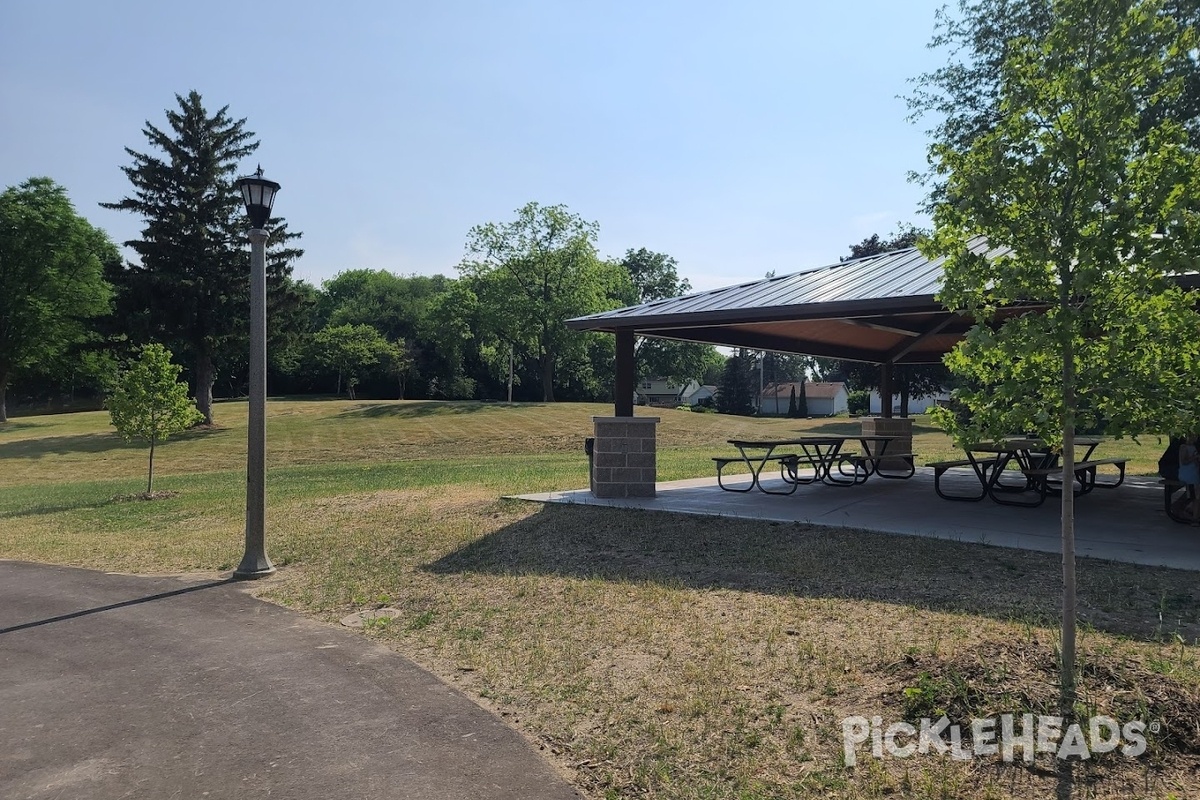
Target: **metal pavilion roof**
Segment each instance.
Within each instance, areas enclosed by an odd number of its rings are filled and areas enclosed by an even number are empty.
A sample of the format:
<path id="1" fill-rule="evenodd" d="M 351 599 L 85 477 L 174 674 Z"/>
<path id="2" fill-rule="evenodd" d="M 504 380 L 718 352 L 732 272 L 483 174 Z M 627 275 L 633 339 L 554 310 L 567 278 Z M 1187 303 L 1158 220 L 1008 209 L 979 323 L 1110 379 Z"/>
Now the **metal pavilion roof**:
<path id="1" fill-rule="evenodd" d="M 946 310 L 934 297 L 940 287 L 944 259 L 927 259 L 914 247 L 775 277 L 665 300 L 651 302 L 569 320 L 566 324 L 573 329 L 602 331 L 633 330 L 640 335 L 873 362 L 924 363 L 936 361 L 959 340 L 971 322 Z M 1008 251 L 990 248 L 982 236 L 968 241 L 969 250 L 993 259 Z"/>

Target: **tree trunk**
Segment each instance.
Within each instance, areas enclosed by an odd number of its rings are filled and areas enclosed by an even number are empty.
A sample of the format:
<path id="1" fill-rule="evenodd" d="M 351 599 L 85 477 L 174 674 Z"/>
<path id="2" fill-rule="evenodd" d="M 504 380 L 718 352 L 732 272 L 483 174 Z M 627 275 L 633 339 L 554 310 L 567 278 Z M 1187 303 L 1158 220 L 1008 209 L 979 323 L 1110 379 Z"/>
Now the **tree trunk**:
<path id="1" fill-rule="evenodd" d="M 156 442 L 156 437 L 151 437 L 150 442 L 149 465 L 147 489 L 146 492 L 148 499 L 152 493 L 155 448 Z"/>
<path id="2" fill-rule="evenodd" d="M 0 375 L 0 423 L 4 423 L 8 421 L 6 409 L 6 393 L 8 378 L 7 373 Z"/>
<path id="3" fill-rule="evenodd" d="M 213 401 L 212 390 L 215 380 L 215 371 L 211 354 L 202 351 L 197 357 L 195 370 L 196 394 L 196 406 L 199 412 L 203 415 L 205 424 L 213 425 L 213 414 L 212 407 Z"/>
<path id="4" fill-rule="evenodd" d="M 1069 324 L 1064 320 L 1067 329 L 1064 334 L 1063 349 L 1062 382 L 1064 409 L 1063 426 L 1061 529 L 1062 535 L 1062 566 L 1063 576 L 1061 668 L 1060 672 L 1061 710 L 1064 716 L 1071 715 L 1075 700 L 1076 632 L 1076 590 L 1074 524 L 1074 493 L 1073 489 L 1075 462 L 1074 444 L 1075 426 L 1075 401 L 1073 346 Z"/>
<path id="5" fill-rule="evenodd" d="M 543 402 L 554 402 L 553 373 L 553 358 L 548 354 L 543 354 L 541 358 L 541 370 L 542 376 L 543 398 Z"/>
<path id="6" fill-rule="evenodd" d="M 907 381 L 902 381 L 900 387 L 900 415 L 903 419 L 909 417 L 909 389 Z"/>

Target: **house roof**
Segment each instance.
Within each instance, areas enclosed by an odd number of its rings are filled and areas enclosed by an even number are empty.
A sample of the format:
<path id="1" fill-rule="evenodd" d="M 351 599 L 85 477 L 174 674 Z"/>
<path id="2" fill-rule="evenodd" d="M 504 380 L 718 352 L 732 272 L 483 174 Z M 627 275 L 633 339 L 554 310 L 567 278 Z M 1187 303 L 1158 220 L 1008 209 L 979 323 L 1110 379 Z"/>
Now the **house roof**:
<path id="1" fill-rule="evenodd" d="M 635 330 L 639 335 L 872 362 L 934 363 L 961 338 L 972 322 L 945 309 L 936 299 L 942 276 L 943 258 L 927 259 L 915 247 L 899 250 L 680 297 L 650 302 L 568 320 L 567 325 L 573 329 L 606 331 Z M 994 259 L 1009 251 L 989 247 L 985 238 L 976 236 L 967 243 L 971 251 Z"/>
<path id="2" fill-rule="evenodd" d="M 827 383 L 815 382 L 805 384 L 805 394 L 807 398 L 822 399 L 833 399 L 841 392 L 845 390 L 845 384 L 842 382 L 833 382 Z"/>
<path id="3" fill-rule="evenodd" d="M 805 381 L 804 386 L 805 398 L 818 399 L 832 399 L 845 388 L 844 382 L 811 382 Z M 800 392 L 800 382 L 784 382 L 776 384 L 770 384 L 763 389 L 763 397 L 790 398 L 791 391 L 794 387 L 798 396 Z"/>

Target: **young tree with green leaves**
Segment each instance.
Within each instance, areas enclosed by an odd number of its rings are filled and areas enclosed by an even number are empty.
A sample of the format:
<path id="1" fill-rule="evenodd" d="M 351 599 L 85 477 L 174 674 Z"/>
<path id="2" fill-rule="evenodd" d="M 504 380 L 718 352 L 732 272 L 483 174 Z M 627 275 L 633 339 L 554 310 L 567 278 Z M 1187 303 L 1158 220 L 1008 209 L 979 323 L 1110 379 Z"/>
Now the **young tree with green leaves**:
<path id="1" fill-rule="evenodd" d="M 476 303 L 473 295 L 456 281 L 445 276 L 399 275 L 383 270 L 356 269 L 343 271 L 322 284 L 317 310 L 319 325 L 366 324 L 375 328 L 390 341 L 403 341 L 405 354 L 403 375 L 388 371 L 403 393 L 410 392 L 415 397 L 431 396 L 430 390 L 453 397 L 472 397 L 475 383 L 467 376 L 467 368 L 475 368 L 475 349 L 478 345 L 470 329 Z M 493 358 L 496 365 L 507 359 Z"/>
<path id="2" fill-rule="evenodd" d="M 599 258 L 596 251 L 597 224 L 583 219 L 563 206 L 542 206 L 532 201 L 517 211 L 517 218 L 509 223 L 489 223 L 472 228 L 468 235 L 467 257 L 458 268 L 477 299 L 477 330 L 498 346 L 493 349 L 498 358 L 508 359 L 511 348 L 532 354 L 538 360 L 543 402 L 554 401 L 556 367 L 563 363 L 587 361 L 587 342 L 596 335 L 567 330 L 564 320 L 616 307 L 631 294 L 628 276 L 620 267 Z"/>
<path id="3" fill-rule="evenodd" d="M 151 344 L 142 348 L 137 358 L 118 374 L 107 400 L 107 404 L 113 425 L 125 440 L 140 439 L 149 442 L 149 464 L 146 497 L 151 497 L 153 492 L 154 460 L 156 445 L 171 435 L 185 430 L 203 420 L 203 416 L 196 410 L 188 393 L 188 386 L 178 380 L 182 367 L 173 363 L 170 352 L 160 344 Z"/>
<path id="4" fill-rule="evenodd" d="M 1034 433 L 1061 453 L 1063 582 L 1061 686 L 1065 713 L 1070 713 L 1075 695 L 1074 437 L 1079 426 L 1119 435 L 1187 430 L 1200 416 L 1200 387 L 1193 366 L 1200 361 L 1200 324 L 1194 298 L 1169 282 L 1171 272 L 1193 269 L 1200 259 L 1200 158 L 1190 136 L 1198 118 L 1178 115 L 1197 76 L 1197 28 L 1156 0 L 1046 0 L 961 2 L 964 19 L 941 28 L 963 60 L 925 77 L 916 106 L 937 113 L 960 97 L 974 97 L 970 112 L 960 109 L 940 126 L 930 151 L 935 233 L 925 252 L 947 258 L 941 302 L 971 315 L 978 322 L 945 362 L 965 383 L 955 394 L 970 412 L 966 420 L 944 412 L 937 417 L 960 444 L 998 438 L 1017 431 Z M 967 248 L 968 238 L 981 234 L 1008 253 L 991 258 Z"/>
<path id="5" fill-rule="evenodd" d="M 79 342 L 89 334 L 89 320 L 108 311 L 112 291 L 103 276 L 105 262 L 120 261 L 119 253 L 105 234 L 76 213 L 63 188 L 48 178 L 33 178 L 0 193 L 0 423 L 7 421 L 6 389 L 16 371 L 39 365 L 45 367 L 63 356 L 71 345 Z"/>
<path id="6" fill-rule="evenodd" d="M 372 326 L 363 324 L 355 325 L 344 324 L 325 327 L 312 336 L 312 351 L 314 360 L 322 366 L 335 373 L 337 377 L 336 394 L 341 394 L 343 384 L 348 385 L 353 399 L 353 388 L 361 379 L 364 371 L 383 362 L 388 370 L 403 364 L 402 346 L 389 342 Z"/>
<path id="7" fill-rule="evenodd" d="M 166 131 L 146 122 L 143 132 L 156 155 L 125 148 L 134 163 L 122 168 L 134 188 L 131 195 L 102 207 L 134 212 L 145 220 L 141 238 L 124 243 L 136 252 L 140 261 L 112 276 L 118 290 L 118 312 L 133 340 L 165 341 L 190 360 L 197 405 L 208 424 L 212 422 L 212 391 L 217 369 L 233 350 L 242 351 L 248 328 L 250 267 L 246 233 L 250 226 L 235 182 L 240 164 L 260 146 L 242 120 L 230 117 L 227 106 L 210 115 L 197 91 L 176 97 L 178 109 L 166 111 L 168 126 Z M 267 257 L 268 305 L 272 310 L 301 301 L 287 280 L 292 262 L 303 253 L 291 244 L 301 234 L 289 232 L 282 218 L 273 218 L 266 223 L 270 234 Z"/>

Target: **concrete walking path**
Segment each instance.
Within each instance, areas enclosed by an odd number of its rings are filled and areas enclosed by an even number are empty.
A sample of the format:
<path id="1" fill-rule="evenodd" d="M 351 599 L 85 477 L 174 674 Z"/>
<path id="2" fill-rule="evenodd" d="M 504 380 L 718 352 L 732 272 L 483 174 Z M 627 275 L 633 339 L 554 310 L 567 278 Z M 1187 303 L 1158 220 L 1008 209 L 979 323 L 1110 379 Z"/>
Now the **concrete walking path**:
<path id="1" fill-rule="evenodd" d="M 286 798 L 290 800 L 461 799 L 566 800 L 580 795 L 514 731 L 447 685 L 395 653 L 362 637 L 252 598 L 239 583 L 114 575 L 70 568 L 0 561 L 0 795 L 4 800 L 154 798 Z"/>
<path id="2" fill-rule="evenodd" d="M 520 499 L 552 503 L 585 504 L 786 522 L 801 522 L 1055 553 L 1061 552 L 1060 498 L 1050 497 L 1038 508 L 1023 508 L 999 505 L 992 501 L 953 502 L 938 498 L 933 485 L 933 471 L 919 467 L 914 477 L 907 480 L 871 479 L 859 486 L 841 487 L 818 484 L 798 487 L 793 495 L 777 496 L 755 491 L 743 494 L 719 490 L 715 477 L 657 483 L 657 498 L 597 499 L 587 489 L 524 495 Z M 1076 551 L 1079 556 L 1200 571 L 1200 529 L 1170 521 L 1163 509 L 1163 487 L 1156 478 L 1130 476 L 1117 489 L 1098 488 L 1076 500 Z M 978 491 L 979 483 L 969 469 L 947 472 L 942 486 L 962 496 Z M 764 480 L 769 488 L 783 488 L 778 475 Z M 749 477 L 731 477 L 729 485 L 748 485 Z"/>

